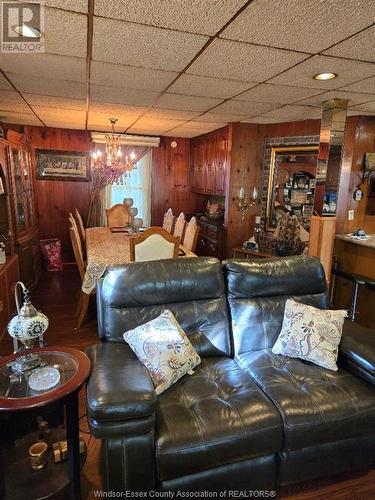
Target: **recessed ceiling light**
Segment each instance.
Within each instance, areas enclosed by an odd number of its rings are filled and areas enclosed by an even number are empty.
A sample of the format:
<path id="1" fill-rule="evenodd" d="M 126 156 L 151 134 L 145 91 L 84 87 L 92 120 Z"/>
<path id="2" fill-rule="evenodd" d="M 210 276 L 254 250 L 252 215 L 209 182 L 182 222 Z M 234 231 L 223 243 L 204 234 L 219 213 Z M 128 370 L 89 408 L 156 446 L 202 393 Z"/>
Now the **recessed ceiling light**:
<path id="1" fill-rule="evenodd" d="M 314 79 L 319 80 L 329 80 L 333 79 L 337 77 L 337 74 L 330 72 L 325 72 L 317 74 L 314 77 Z"/>
<path id="2" fill-rule="evenodd" d="M 28 26 L 24 24 L 23 25 L 17 26 L 14 27 L 14 31 L 20 35 L 24 37 L 33 38 L 39 38 L 41 37 L 41 33 L 38 29 L 31 27 Z"/>

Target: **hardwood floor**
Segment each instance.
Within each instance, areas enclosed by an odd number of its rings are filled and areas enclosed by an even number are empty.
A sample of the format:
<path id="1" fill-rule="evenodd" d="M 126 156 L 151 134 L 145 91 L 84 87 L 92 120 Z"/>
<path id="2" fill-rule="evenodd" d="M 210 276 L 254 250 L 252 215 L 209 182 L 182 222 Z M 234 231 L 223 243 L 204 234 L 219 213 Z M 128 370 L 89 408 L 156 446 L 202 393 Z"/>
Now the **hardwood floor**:
<path id="1" fill-rule="evenodd" d="M 76 306 L 79 294 L 80 280 L 77 270 L 72 266 L 66 266 L 63 272 L 51 273 L 44 272 L 38 286 L 31 294 L 32 303 L 49 317 L 50 325 L 45 335 L 45 340 L 49 346 L 66 346 L 73 347 L 83 350 L 89 345 L 99 342 L 95 317 L 95 297 L 91 306 L 90 319 L 78 332 L 74 330 Z M 277 497 L 290 500 L 375 500 L 375 468 L 372 471 L 353 476 L 348 475 L 329 480 L 321 481 L 283 490 Z M 82 500 L 94 500 L 94 490 L 100 490 L 102 485 L 100 471 L 100 442 L 89 434 L 86 417 L 86 397 L 84 388 L 80 394 L 80 429 L 88 447 L 88 455 L 82 474 Z M 2 339 L 0 345 L 0 355 L 6 355 L 12 353 L 12 344 L 9 336 L 5 335 Z M 65 500 L 66 496 L 62 495 L 59 499 Z"/>

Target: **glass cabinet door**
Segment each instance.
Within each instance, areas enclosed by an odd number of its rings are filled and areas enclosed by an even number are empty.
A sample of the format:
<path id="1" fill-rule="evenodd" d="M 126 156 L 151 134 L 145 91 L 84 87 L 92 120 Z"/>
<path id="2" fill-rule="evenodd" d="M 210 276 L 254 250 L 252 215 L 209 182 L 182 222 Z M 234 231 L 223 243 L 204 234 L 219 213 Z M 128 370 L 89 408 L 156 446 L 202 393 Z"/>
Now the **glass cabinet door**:
<path id="1" fill-rule="evenodd" d="M 30 156 L 28 152 L 22 149 L 20 152 L 22 159 L 22 165 L 24 185 L 25 206 L 26 224 L 28 228 L 31 227 L 35 224 L 35 219 L 33 198 L 32 191 L 32 177 Z"/>
<path id="2" fill-rule="evenodd" d="M 25 200 L 24 181 L 23 168 L 21 159 L 21 155 L 19 154 L 19 150 L 15 148 L 11 148 L 11 161 L 13 168 L 14 176 L 13 174 L 14 184 L 14 193 L 15 215 L 15 219 L 17 234 L 26 230 L 26 213 Z"/>

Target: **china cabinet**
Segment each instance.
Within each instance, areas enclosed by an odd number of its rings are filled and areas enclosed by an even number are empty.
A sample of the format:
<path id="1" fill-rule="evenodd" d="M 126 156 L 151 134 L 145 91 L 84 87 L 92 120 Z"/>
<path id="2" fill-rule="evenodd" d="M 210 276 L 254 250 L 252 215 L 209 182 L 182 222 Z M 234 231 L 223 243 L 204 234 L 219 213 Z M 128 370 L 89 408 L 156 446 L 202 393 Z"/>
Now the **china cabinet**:
<path id="1" fill-rule="evenodd" d="M 2 146 L 6 151 L 6 163 L 5 168 L 7 179 L 7 184 L 9 191 L 9 202 L 10 208 L 8 216 L 11 220 L 7 223 L 11 234 L 8 235 L 14 245 L 15 251 L 18 255 L 20 273 L 20 277 L 28 289 L 36 285 L 40 276 L 41 268 L 39 252 L 38 230 L 36 224 L 35 208 L 32 169 L 30 152 L 24 136 L 16 131 L 8 130 L 7 136 L 7 140 L 3 142 Z"/>

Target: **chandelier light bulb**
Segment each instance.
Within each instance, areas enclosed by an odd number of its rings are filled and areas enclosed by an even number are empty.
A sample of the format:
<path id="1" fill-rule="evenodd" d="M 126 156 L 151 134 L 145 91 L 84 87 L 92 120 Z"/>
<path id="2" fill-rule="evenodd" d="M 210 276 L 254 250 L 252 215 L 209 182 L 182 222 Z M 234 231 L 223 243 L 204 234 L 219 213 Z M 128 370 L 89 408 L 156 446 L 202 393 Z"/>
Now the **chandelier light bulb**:
<path id="1" fill-rule="evenodd" d="M 118 120 L 115 118 L 110 118 L 111 128 L 111 132 L 105 135 L 105 152 L 100 150 L 98 146 L 97 150 L 92 154 L 93 162 L 93 169 L 97 172 L 111 184 L 116 183 L 123 183 L 127 174 L 136 168 L 136 154 L 133 152 L 126 154 L 128 148 L 125 148 L 125 155 L 121 145 L 121 135 L 115 133 L 115 124 Z"/>

